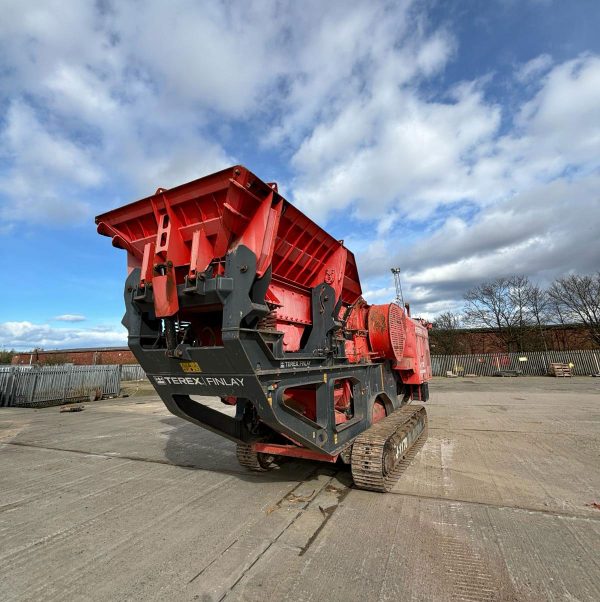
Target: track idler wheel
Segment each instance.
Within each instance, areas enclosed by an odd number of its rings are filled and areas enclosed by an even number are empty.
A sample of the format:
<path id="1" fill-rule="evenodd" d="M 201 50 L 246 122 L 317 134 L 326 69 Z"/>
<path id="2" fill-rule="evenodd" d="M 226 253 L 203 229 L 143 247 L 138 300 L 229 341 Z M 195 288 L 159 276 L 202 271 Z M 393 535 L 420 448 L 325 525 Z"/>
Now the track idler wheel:
<path id="1" fill-rule="evenodd" d="M 352 447 L 351 466 L 354 482 L 357 488 L 383 492 L 389 492 L 425 442 L 427 437 L 427 415 L 423 406 L 410 404 L 395 411 L 387 417 L 373 425 L 355 439 Z"/>
<path id="2" fill-rule="evenodd" d="M 258 472 L 264 472 L 273 468 L 275 460 L 275 456 L 259 452 L 253 451 L 250 444 L 238 443 L 237 446 L 236 453 L 238 461 L 242 466 L 250 470 Z"/>

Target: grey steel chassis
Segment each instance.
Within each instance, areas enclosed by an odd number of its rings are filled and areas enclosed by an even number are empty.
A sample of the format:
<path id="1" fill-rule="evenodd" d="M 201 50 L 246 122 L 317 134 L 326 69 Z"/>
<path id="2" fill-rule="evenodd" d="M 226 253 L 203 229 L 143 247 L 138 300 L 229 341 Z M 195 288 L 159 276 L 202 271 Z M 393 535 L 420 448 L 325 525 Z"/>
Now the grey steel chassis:
<path id="1" fill-rule="evenodd" d="M 211 277 L 209 271 L 176 287 L 181 311 L 201 306 L 222 306 L 222 345 L 203 347 L 177 342 L 174 319 L 157 320 L 154 314 L 152 289 L 139 287 L 140 269 L 134 269 L 126 280 L 124 325 L 128 330 L 128 344 L 168 409 L 174 414 L 237 442 L 272 441 L 288 442 L 281 433 L 310 449 L 333 456 L 338 454 L 372 424 L 373 405 L 377 402 L 384 404 L 387 414 L 403 405 L 401 381 L 388 360 L 377 363 L 350 363 L 345 354 L 342 324 L 336 320 L 342 302 L 336 302 L 333 288 L 324 282 L 312 289 L 312 327 L 299 352 L 287 353 L 283 351 L 283 333 L 262 326 L 271 309 L 264 300 L 271 277 L 270 269 L 260 278 L 256 278 L 256 257 L 246 246 L 240 246 L 226 255 L 224 276 Z M 316 388 L 316 418 L 311 420 L 290 408 L 284 401 L 285 389 L 299 386 Z M 352 382 L 353 414 L 348 421 L 336 425 L 334 409 L 334 387 L 339 379 L 348 379 Z M 237 397 L 236 416 L 232 417 L 208 407 L 191 396 Z M 195 363 L 201 371 L 191 372 L 182 369 Z"/>

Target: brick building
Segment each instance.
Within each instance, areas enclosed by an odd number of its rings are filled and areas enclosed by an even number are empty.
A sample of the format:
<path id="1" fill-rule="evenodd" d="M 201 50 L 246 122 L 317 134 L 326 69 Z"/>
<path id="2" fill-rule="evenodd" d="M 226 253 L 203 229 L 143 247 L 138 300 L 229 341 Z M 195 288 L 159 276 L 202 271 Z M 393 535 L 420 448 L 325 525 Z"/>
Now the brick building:
<path id="1" fill-rule="evenodd" d="M 456 354 L 477 354 L 551 350 L 557 351 L 570 350 L 585 350 L 598 349 L 592 338 L 588 329 L 584 325 L 573 324 L 571 325 L 545 325 L 541 329 L 534 327 L 520 330 L 516 329 L 514 340 L 508 342 L 500 336 L 498 329 L 486 328 L 478 328 L 449 330 L 433 328 L 430 332 L 430 343 L 432 355 Z"/>
<path id="2" fill-rule="evenodd" d="M 19 352 L 14 355 L 11 363 L 14 365 L 25 365 L 34 364 L 47 365 L 51 364 L 53 365 L 69 363 L 77 365 L 102 365 L 125 364 L 134 364 L 138 363 L 134 356 L 128 347 L 108 347 L 104 348 L 95 348 L 52 350 L 34 350 L 30 352 Z"/>

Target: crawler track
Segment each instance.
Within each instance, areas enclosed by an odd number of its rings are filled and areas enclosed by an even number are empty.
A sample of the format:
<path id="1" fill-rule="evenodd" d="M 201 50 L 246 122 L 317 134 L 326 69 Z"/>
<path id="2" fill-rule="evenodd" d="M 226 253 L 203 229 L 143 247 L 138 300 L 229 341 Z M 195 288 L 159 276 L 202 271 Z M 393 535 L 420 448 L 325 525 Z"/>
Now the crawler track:
<path id="1" fill-rule="evenodd" d="M 427 415 L 423 406 L 410 404 L 397 410 L 384 419 L 372 426 L 356 438 L 352 448 L 351 467 L 354 483 L 358 488 L 381 492 L 387 492 L 391 490 L 401 475 L 421 448 L 427 437 Z"/>
<path id="2" fill-rule="evenodd" d="M 238 461 L 242 466 L 252 471 L 263 472 L 269 470 L 272 466 L 274 458 L 272 456 L 258 452 L 252 450 L 251 445 L 247 444 L 237 443 L 236 453 Z"/>

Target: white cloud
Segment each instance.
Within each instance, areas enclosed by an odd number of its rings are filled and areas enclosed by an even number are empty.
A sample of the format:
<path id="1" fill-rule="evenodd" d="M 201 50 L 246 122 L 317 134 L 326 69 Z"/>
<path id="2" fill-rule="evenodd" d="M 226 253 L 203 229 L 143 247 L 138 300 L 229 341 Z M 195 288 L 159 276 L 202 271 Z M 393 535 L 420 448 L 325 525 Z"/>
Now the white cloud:
<path id="1" fill-rule="evenodd" d="M 59 177 L 69 176 L 74 182 L 84 185 L 95 185 L 101 181 L 101 175 L 90 159 L 84 147 L 77 145 L 57 132 L 53 133 L 41 124 L 31 107 L 22 102 L 14 101 L 9 107 L 2 141 L 8 153 L 13 154 L 19 168 L 23 170 L 37 170 L 51 172 Z"/>
<path id="2" fill-rule="evenodd" d="M 230 127 L 232 118 L 261 124 L 261 138 L 292 146 L 317 121 L 326 121 L 363 92 L 366 101 L 371 92 L 362 80 L 387 82 L 388 89 L 420 76 L 429 76 L 443 67 L 454 41 L 442 30 L 423 36 L 424 22 L 409 0 L 394 4 L 330 2 L 325 5 L 315 0 L 287 5 L 226 2 L 197 6 L 184 0 L 168 4 L 158 1 L 144 3 L 143 11 L 137 3 L 105 3 L 68 6 L 57 1 L 21 3 L 9 0 L 4 8 L 5 18 L 0 26 L 0 98 L 29 116 L 17 140 L 10 136 L 10 123 L 4 133 L 10 166 L 2 178 L 6 197 L 3 215 L 11 219 L 37 219 L 78 220 L 89 211 L 86 201 L 101 183 L 127 183 L 137 195 L 151 193 L 158 185 L 168 187 L 236 161 L 208 131 Z M 357 131 L 346 141 L 349 148 L 360 143 L 366 132 Z M 25 141 L 42 134 L 39 151 L 26 145 Z M 28 214 L 26 207 L 33 201 L 36 210 Z M 40 158 L 39 169 L 29 169 Z M 339 149 L 339 143 L 332 150 L 332 158 Z"/>
<path id="3" fill-rule="evenodd" d="M 586 270 L 598 256 L 589 226 L 597 223 L 598 199 L 594 194 L 600 162 L 600 57 L 586 54 L 558 64 L 545 53 L 514 69 L 512 104 L 489 96 L 494 64 L 485 77 L 448 86 L 443 69 L 461 55 L 460 43 L 449 29 L 431 27 L 421 3 L 345 2 L 249 3 L 221 2 L 198 6 L 190 2 L 103 3 L 23 2 L 5 1 L 0 31 L 0 104 L 5 112 L 0 123 L 0 170 L 2 230 L 10 230 L 10 220 L 74 222 L 90 215 L 93 193 L 113 186 L 106 196 L 113 200 L 117 186 L 124 186 L 129 194 L 148 194 L 158 186 L 168 187 L 236 162 L 237 149 L 249 143 L 288 159 L 295 176 L 282 185 L 292 191 L 292 200 L 323 224 L 333 214 L 349 212 L 366 227 L 345 238 L 358 256 L 365 288 L 380 296 L 387 287 L 388 261 L 406 269 L 407 290 L 430 308 L 454 299 L 475 277 L 492 276 L 517 267 L 531 274 L 570 269 Z M 416 244 L 402 240 L 405 225 L 422 229 Z"/>
<path id="4" fill-rule="evenodd" d="M 466 83 L 451 90 L 447 100 L 431 100 L 411 85 L 399 88 L 374 110 L 371 105 L 378 99 L 376 83 L 367 102 L 347 106 L 331 121 L 319 124 L 305 137 L 294 158 L 298 173 L 294 195 L 306 210 L 323 221 L 332 209 L 353 209 L 354 215 L 376 225 L 359 240 L 358 265 L 368 293 L 378 302 L 389 294 L 389 268 L 398 264 L 405 268 L 406 292 L 430 313 L 440 307 L 455 308 L 465 289 L 483 279 L 522 271 L 542 283 L 568 271 L 593 271 L 600 262 L 600 249 L 596 240 L 600 225 L 600 102 L 600 57 L 585 55 L 552 67 L 545 56 L 526 69 L 536 84 L 511 121 L 498 104 L 491 103 L 484 95 L 486 81 Z M 402 242 L 403 222 L 415 223 L 415 218 L 427 223 L 417 244 Z M 500 130 L 502 116 L 509 126 Z M 356 131 L 359 143 L 352 143 Z"/>
<path id="5" fill-rule="evenodd" d="M 386 282 L 392 282 L 388 271 L 391 266 L 402 266 L 405 299 L 410 300 L 419 313 L 429 317 L 441 311 L 458 309 L 464 292 L 475 284 L 490 278 L 524 273 L 544 286 L 559 275 L 571 272 L 594 273 L 600 264 L 600 247 L 597 243 L 597 234 L 600 230 L 600 173 L 574 181 L 557 180 L 516 195 L 509 200 L 484 208 L 470 223 L 460 217 L 450 217 L 438 228 L 429 233 L 416 243 L 405 245 L 387 236 L 361 250 L 357 257 L 359 269 L 366 283 L 372 283 L 365 296 L 375 293 L 374 300 L 382 301 Z"/>
<path id="6" fill-rule="evenodd" d="M 84 315 L 76 314 L 64 314 L 53 317 L 53 321 L 74 322 L 81 322 L 87 319 Z"/>
<path id="7" fill-rule="evenodd" d="M 170 187 L 234 162 L 221 145 L 202 132 L 214 115 L 233 115 L 255 101 L 248 97 L 250 82 L 261 81 L 255 68 L 261 59 L 256 56 L 254 71 L 248 69 L 251 47 L 258 42 L 259 28 L 251 27 L 252 36 L 240 31 L 248 11 L 226 11 L 224 7 L 208 9 L 185 4 L 191 13 L 184 19 L 171 6 L 158 2 L 147 4 L 142 12 L 136 4 L 81 4 L 70 6 L 53 2 L 7 3 L 3 8 L 5 18 L 0 26 L 0 102 L 9 108 L 0 127 L 3 168 L 0 172 L 3 201 L 0 206 L 1 217 L 10 220 L 75 222 L 89 217 L 91 192 L 122 183 L 129 187 L 126 194 L 148 194 L 160 186 Z M 174 28 L 156 44 L 156 23 Z"/>
<path id="8" fill-rule="evenodd" d="M 373 82 L 369 101 L 345 107 L 328 123 L 320 123 L 303 141 L 293 159 L 298 172 L 294 196 L 305 209 L 322 220 L 332 210 L 353 206 L 358 216 L 376 218 L 388 210 L 425 217 L 440 206 L 466 200 L 484 205 L 504 200 L 513 194 L 562 176 L 566 169 L 593 170 L 600 165 L 600 57 L 583 56 L 554 67 L 540 82 L 539 89 L 517 112 L 512 129 L 500 135 L 501 107 L 486 100 L 483 91 L 486 83 L 466 83 L 451 90 L 447 101 L 430 101 L 413 86 L 400 86 L 391 94 L 380 95 L 379 83 Z"/>
<path id="9" fill-rule="evenodd" d="M 0 209 L 0 214 L 5 220 L 20 219 L 43 222 L 49 214 L 69 220 L 76 216 L 85 215 L 88 204 L 76 198 L 69 198 L 72 187 L 97 185 L 102 181 L 102 175 L 86 148 L 69 140 L 59 130 L 51 131 L 41 123 L 32 108 L 23 101 L 13 101 L 8 108 L 5 127 L 0 135 L 1 157 L 12 165 L 0 179 L 0 184 L 5 193 L 12 197 L 13 203 Z"/>
<path id="10" fill-rule="evenodd" d="M 355 128 L 370 132 L 368 145 L 363 137 L 360 144 L 349 148 L 346 139 L 337 135 L 337 130 L 345 127 L 337 121 L 305 140 L 293 160 L 300 172 L 294 196 L 302 206 L 312 214 L 322 218 L 332 209 L 354 205 L 359 215 L 365 218 L 375 218 L 391 207 L 403 214 L 410 212 L 425 215 L 442 203 L 454 202 L 474 196 L 473 185 L 469 177 L 472 162 L 481 144 L 495 135 L 499 127 L 500 113 L 496 106 L 485 104 L 481 92 L 474 87 L 465 85 L 454 89 L 452 101 L 447 103 L 421 101 L 412 89 L 398 90 L 394 97 L 383 103 L 376 96 L 367 107 L 352 119 Z M 324 155 L 340 157 L 335 163 L 322 159 Z M 311 157 L 310 165 L 303 159 L 305 154 Z M 340 152 L 335 151 L 339 140 Z"/>
<path id="11" fill-rule="evenodd" d="M 515 76 L 518 81 L 522 83 L 527 83 L 539 77 L 543 73 L 549 69 L 553 62 L 552 57 L 547 54 L 542 54 L 521 65 L 516 71 Z"/>
<path id="12" fill-rule="evenodd" d="M 518 117 L 518 124 L 527 132 L 528 151 L 536 158 L 541 156 L 547 159 L 549 163 L 555 162 L 559 169 L 570 164 L 592 165 L 596 168 L 600 163 L 600 56 L 583 56 L 554 67 L 543 80 L 543 86 L 533 99 L 523 106 Z"/>
<path id="13" fill-rule="evenodd" d="M 111 326 L 99 326 L 86 329 L 70 328 L 56 328 L 46 324 L 37 324 L 26 321 L 8 321 L 0 324 L 0 347 L 8 349 L 25 350 L 36 348 L 42 348 L 47 349 L 104 346 L 117 346 L 126 344 L 126 332 L 123 328 Z"/>
<path id="14" fill-rule="evenodd" d="M 257 101 L 283 69 L 283 54 L 277 41 L 280 9 L 273 3 L 209 3 L 197 4 L 189 2 L 167 3 L 158 1 L 145 3 L 142 11 L 137 3 L 116 3 L 107 17 L 109 26 L 129 53 L 129 60 L 140 67 L 149 79 L 157 83 L 159 87 L 158 96 L 180 108 L 182 104 L 197 110 L 203 109 L 238 118 L 246 111 L 255 109 Z M 157 24 L 164 33 L 157 44 Z"/>

